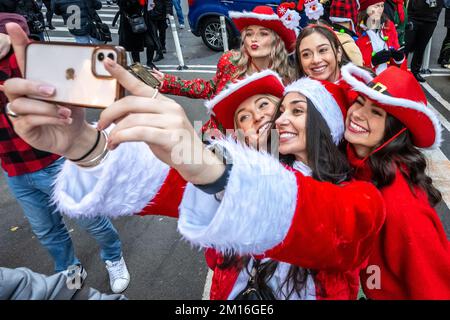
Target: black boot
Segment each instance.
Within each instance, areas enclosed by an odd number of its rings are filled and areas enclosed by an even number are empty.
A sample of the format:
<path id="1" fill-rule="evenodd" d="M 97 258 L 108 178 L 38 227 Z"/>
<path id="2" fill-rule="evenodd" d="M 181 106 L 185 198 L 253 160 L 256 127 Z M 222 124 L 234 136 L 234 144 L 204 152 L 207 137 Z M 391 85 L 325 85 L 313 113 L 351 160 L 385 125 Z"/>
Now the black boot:
<path id="1" fill-rule="evenodd" d="M 413 74 L 415 78 L 418 82 L 426 82 L 425 78 L 422 77 L 420 73 L 413 73 Z"/>
<path id="2" fill-rule="evenodd" d="M 164 58 L 164 57 L 162 52 L 158 52 L 156 56 L 153 60 L 153 62 L 157 62 L 163 60 Z"/>

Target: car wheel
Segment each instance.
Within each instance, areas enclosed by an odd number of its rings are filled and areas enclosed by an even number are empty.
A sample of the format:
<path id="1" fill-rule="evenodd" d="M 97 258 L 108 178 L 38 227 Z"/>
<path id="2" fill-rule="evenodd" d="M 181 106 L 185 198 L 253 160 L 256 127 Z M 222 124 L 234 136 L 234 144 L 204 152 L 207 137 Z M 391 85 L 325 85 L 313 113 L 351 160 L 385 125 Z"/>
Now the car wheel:
<path id="1" fill-rule="evenodd" d="M 211 49 L 215 51 L 223 51 L 223 41 L 221 31 L 220 21 L 219 17 L 212 17 L 214 18 L 209 18 L 205 20 L 205 21 L 202 25 L 201 34 L 203 42 Z M 227 22 L 227 29 L 228 41 L 230 45 L 231 31 L 229 26 Z"/>

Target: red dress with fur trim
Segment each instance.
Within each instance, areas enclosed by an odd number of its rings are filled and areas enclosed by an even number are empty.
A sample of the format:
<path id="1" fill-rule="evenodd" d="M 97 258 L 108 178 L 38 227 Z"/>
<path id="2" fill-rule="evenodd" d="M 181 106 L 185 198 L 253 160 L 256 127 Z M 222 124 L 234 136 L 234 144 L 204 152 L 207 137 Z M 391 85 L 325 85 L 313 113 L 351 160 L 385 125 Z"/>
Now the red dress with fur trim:
<path id="1" fill-rule="evenodd" d="M 374 51 L 371 40 L 370 39 L 366 32 L 360 31 L 358 34 L 359 38 L 357 39 L 356 44 L 359 48 L 363 56 L 364 66 L 371 69 L 375 72 L 375 68 L 372 64 L 372 54 Z M 392 48 L 396 50 L 400 48 L 397 31 L 393 22 L 388 19 L 384 24 L 381 32 L 383 36 L 388 37 L 386 42 L 388 49 Z M 407 60 L 408 59 L 404 58 L 399 65 L 391 57 L 390 64 L 393 65 L 397 65 L 403 69 L 403 70 L 407 70 Z"/>
<path id="2" fill-rule="evenodd" d="M 328 183 L 319 182 L 297 171 L 293 170 L 297 182 L 298 192 L 297 204 L 291 225 L 285 239 L 280 243 L 260 256 L 318 271 L 314 278 L 316 299 L 356 299 L 359 287 L 359 273 L 372 249 L 373 244 L 385 218 L 383 202 L 376 188 L 366 182 L 351 182 L 339 186 Z M 141 211 L 139 215 L 164 215 L 178 218 L 179 206 L 185 192 L 186 182 L 174 169 L 170 169 L 167 177 L 158 193 L 149 205 Z M 206 249 L 205 253 L 207 264 L 214 272 L 209 299 L 218 300 L 228 299 L 237 281 L 240 271 L 237 267 L 220 268 L 223 258 L 222 254 L 213 249 Z"/>
<path id="3" fill-rule="evenodd" d="M 413 193 L 401 172 L 397 170 L 396 176 L 392 184 L 380 190 L 386 204 L 386 220 L 378 238 L 373 252 L 368 261 L 368 266 L 378 266 L 380 271 L 380 288 L 376 288 L 373 276 L 373 271 L 365 270 L 361 273 L 361 283 L 368 299 L 450 299 L 450 245 L 439 217 L 434 209 L 430 206 L 425 192 L 416 186 Z M 367 164 L 361 164 L 361 160 L 357 158 L 352 147 L 348 147 L 347 154 L 352 165 L 356 168 L 357 179 L 371 180 L 371 171 Z"/>

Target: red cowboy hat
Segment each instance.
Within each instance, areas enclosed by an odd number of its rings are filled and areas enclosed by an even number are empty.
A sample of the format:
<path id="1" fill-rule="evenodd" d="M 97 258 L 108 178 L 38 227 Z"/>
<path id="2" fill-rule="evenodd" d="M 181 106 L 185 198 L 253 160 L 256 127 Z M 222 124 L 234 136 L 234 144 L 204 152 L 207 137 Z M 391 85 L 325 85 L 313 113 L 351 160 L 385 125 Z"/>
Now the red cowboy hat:
<path id="1" fill-rule="evenodd" d="M 300 16 L 294 10 L 290 10 L 288 4 L 281 4 L 278 9 L 276 14 L 270 6 L 257 6 L 250 12 L 243 11 L 245 12 L 230 11 L 229 15 L 239 31 L 241 31 L 251 25 L 256 25 L 265 27 L 272 30 L 278 34 L 283 41 L 288 52 L 291 53 L 295 51 L 295 44 L 298 31 L 297 27 L 300 20 L 295 18 Z"/>
<path id="2" fill-rule="evenodd" d="M 284 86 L 282 80 L 276 72 L 268 70 L 267 70 L 254 74 L 236 82 L 231 84 L 218 95 L 211 100 L 206 102 L 205 105 L 210 113 L 214 114 L 216 119 L 221 123 L 224 129 L 234 129 L 234 115 L 239 105 L 247 99 L 255 95 L 262 94 L 269 94 L 280 98 L 283 96 Z"/>
<path id="3" fill-rule="evenodd" d="M 413 142 L 418 148 L 438 148 L 442 140 L 441 135 L 441 126 L 437 117 L 434 113 L 427 105 L 427 99 L 420 85 L 411 73 L 394 66 L 389 67 L 374 78 L 368 71 L 359 68 L 352 64 L 348 64 L 341 69 L 342 77 L 353 89 L 376 103 L 377 105 L 396 118 L 410 131 Z"/>

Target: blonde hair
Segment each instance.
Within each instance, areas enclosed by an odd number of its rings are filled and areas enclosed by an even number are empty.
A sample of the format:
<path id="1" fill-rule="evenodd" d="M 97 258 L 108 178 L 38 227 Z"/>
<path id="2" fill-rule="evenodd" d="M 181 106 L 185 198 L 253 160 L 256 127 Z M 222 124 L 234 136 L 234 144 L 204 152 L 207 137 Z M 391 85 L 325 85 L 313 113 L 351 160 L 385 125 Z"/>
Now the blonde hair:
<path id="1" fill-rule="evenodd" d="M 279 98 L 270 94 L 261 94 L 271 102 L 277 107 L 281 100 L 281 98 Z M 235 130 L 239 129 L 238 126 L 236 114 L 235 112 L 234 117 L 234 128 Z"/>
<path id="2" fill-rule="evenodd" d="M 269 66 L 270 69 L 278 73 L 282 78 L 285 83 L 289 83 L 295 79 L 295 69 L 291 65 L 289 61 L 288 53 L 284 44 L 284 43 L 277 33 L 270 29 L 269 30 L 273 40 L 272 43 L 272 49 L 269 56 L 271 63 Z M 235 53 L 234 57 L 235 63 L 237 67 L 237 72 L 236 77 L 240 78 L 246 76 L 251 64 L 250 58 L 248 54 L 245 49 L 244 45 L 246 29 L 243 29 L 241 33 L 241 43 L 240 50 Z"/>

